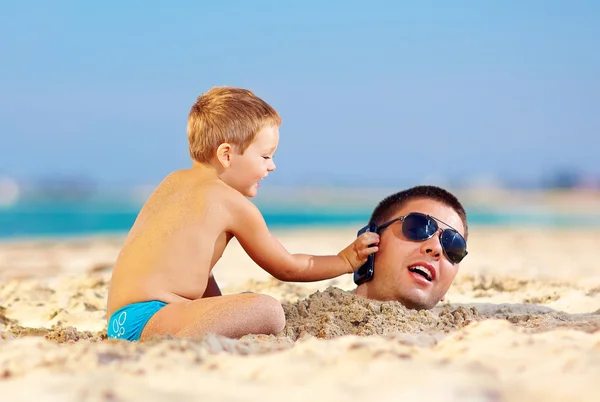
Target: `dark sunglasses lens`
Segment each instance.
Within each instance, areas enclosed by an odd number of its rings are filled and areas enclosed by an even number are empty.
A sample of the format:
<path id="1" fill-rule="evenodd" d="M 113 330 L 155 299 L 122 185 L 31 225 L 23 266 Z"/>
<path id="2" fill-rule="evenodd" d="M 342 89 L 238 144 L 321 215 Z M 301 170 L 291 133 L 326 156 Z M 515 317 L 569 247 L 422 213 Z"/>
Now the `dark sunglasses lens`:
<path id="1" fill-rule="evenodd" d="M 453 230 L 447 229 L 443 231 L 441 237 L 441 243 L 445 253 L 450 261 L 454 263 L 458 263 L 465 257 L 466 253 L 466 242 L 464 238 L 457 232 Z"/>
<path id="2" fill-rule="evenodd" d="M 408 240 L 417 241 L 422 241 L 428 239 L 437 231 L 438 227 L 436 222 L 425 215 L 419 214 L 409 214 L 403 219 L 402 230 L 404 235 Z"/>

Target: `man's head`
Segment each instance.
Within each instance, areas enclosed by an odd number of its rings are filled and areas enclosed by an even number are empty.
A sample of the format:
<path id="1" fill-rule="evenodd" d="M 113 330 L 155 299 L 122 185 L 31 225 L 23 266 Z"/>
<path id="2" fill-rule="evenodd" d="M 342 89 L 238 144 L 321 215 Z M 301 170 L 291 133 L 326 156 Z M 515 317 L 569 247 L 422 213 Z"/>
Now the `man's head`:
<path id="1" fill-rule="evenodd" d="M 267 176 L 269 172 L 275 169 L 272 158 L 278 144 L 279 134 L 278 128 L 281 124 L 281 118 L 271 106 L 248 90 L 229 87 L 215 87 L 200 96 L 192 107 L 188 117 L 187 131 L 190 155 L 195 162 L 203 164 L 213 163 L 218 169 L 221 179 L 231 186 L 247 196 L 255 196 L 258 186 L 258 181 Z"/>
<path id="2" fill-rule="evenodd" d="M 456 256 L 456 250 L 451 249 L 454 231 L 443 233 L 446 249 L 442 245 L 442 231 L 449 228 L 454 229 L 466 239 L 468 232 L 466 213 L 463 207 L 454 195 L 443 189 L 433 186 L 418 186 L 391 195 L 382 200 L 373 212 L 370 221 L 378 226 L 384 225 L 380 233 L 379 251 L 375 255 L 373 279 L 358 286 L 356 293 L 372 299 L 383 300 L 397 300 L 409 308 L 422 309 L 431 309 L 445 296 L 457 273 L 459 265 L 450 260 L 460 260 L 460 255 Z M 437 226 L 438 230 L 432 237 L 421 241 L 410 240 L 406 235 L 407 226 L 403 232 L 403 225 L 416 225 L 427 223 L 429 228 Z M 398 219 L 412 213 L 417 213 L 431 216 L 429 220 L 422 215 L 412 215 L 410 219 Z M 454 240 L 460 243 L 462 239 L 458 238 Z M 389 226 L 383 224 L 393 221 Z"/>

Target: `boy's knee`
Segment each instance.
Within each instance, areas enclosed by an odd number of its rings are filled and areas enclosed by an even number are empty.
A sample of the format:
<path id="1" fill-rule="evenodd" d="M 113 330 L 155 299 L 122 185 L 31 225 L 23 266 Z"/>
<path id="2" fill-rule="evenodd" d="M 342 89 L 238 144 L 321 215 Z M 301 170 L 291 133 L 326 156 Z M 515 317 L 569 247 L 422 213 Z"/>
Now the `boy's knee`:
<path id="1" fill-rule="evenodd" d="M 255 302 L 258 308 L 257 311 L 262 311 L 263 313 L 261 319 L 262 323 L 264 326 L 264 333 L 278 334 L 278 333 L 282 332 L 285 326 L 285 314 L 281 303 L 276 299 L 270 296 L 261 294 L 254 294 Z"/>

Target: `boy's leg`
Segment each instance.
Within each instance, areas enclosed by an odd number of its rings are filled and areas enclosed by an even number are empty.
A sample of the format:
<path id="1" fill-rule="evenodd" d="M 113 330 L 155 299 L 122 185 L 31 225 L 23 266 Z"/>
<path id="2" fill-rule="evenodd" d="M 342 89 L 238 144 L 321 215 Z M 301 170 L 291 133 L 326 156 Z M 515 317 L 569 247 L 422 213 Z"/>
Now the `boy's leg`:
<path id="1" fill-rule="evenodd" d="M 193 301 L 168 304 L 160 310 L 149 320 L 144 329 L 140 339 L 144 339 L 156 334 L 168 334 L 183 337 L 199 337 L 205 333 L 213 333 L 232 338 L 239 338 L 248 334 L 276 334 L 282 331 L 285 325 L 285 316 L 281 304 L 275 299 L 266 295 L 250 293 L 230 295 L 198 299 Z"/>

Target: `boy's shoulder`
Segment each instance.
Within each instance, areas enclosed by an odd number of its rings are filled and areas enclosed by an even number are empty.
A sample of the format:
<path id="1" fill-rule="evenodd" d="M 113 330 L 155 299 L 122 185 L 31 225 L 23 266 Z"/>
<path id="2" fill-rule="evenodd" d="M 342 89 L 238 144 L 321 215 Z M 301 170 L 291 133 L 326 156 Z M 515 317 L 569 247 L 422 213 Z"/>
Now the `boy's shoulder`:
<path id="1" fill-rule="evenodd" d="M 203 187 L 206 194 L 212 200 L 211 204 L 219 204 L 221 208 L 225 208 L 235 213 L 247 213 L 254 209 L 255 205 L 246 197 L 238 191 L 218 179 L 214 181 L 206 182 Z"/>
<path id="2" fill-rule="evenodd" d="M 161 192 L 161 188 L 165 191 L 169 192 L 174 191 L 182 191 L 191 195 L 190 199 L 200 200 L 204 200 L 200 205 L 217 213 L 229 212 L 234 217 L 239 217 L 248 214 L 256 213 L 257 208 L 250 200 L 241 193 L 228 185 L 219 179 L 204 179 L 189 174 L 189 171 L 178 171 L 170 173 L 157 188 L 157 192 Z M 171 191 L 167 190 L 169 187 Z"/>

